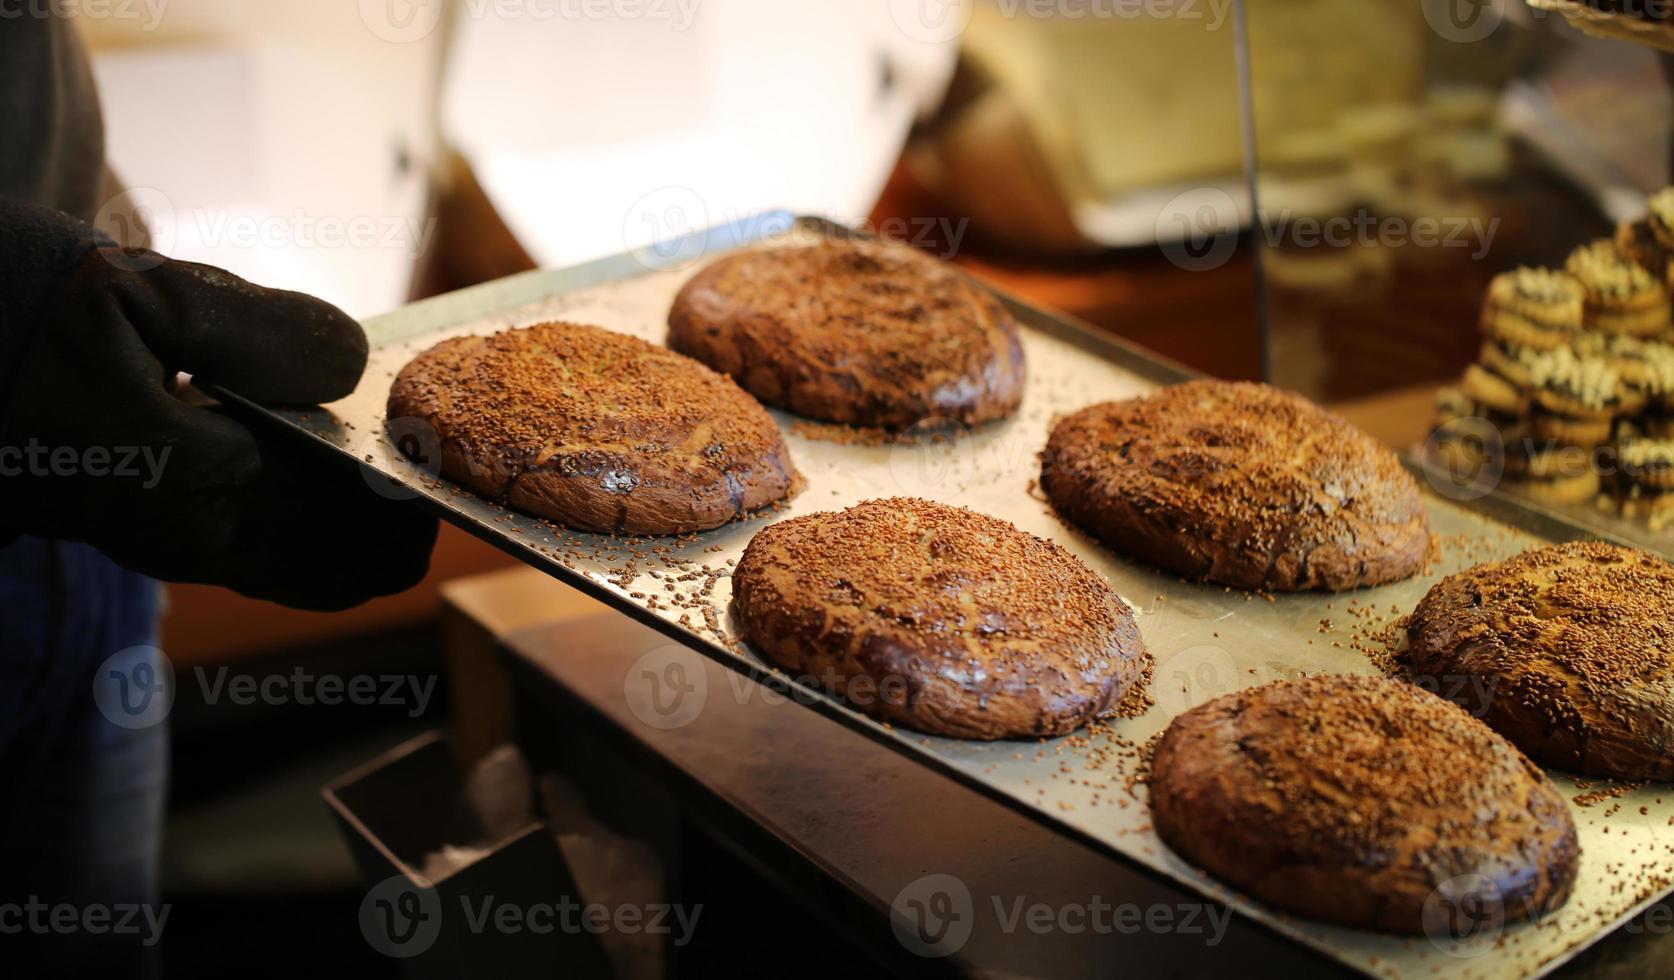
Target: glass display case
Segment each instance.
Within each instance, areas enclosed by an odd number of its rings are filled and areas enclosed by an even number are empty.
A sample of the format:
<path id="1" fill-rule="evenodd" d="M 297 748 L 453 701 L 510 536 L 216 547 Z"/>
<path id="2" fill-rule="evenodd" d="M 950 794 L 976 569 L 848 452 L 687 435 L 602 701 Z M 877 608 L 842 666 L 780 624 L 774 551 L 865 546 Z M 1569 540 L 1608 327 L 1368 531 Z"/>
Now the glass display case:
<path id="1" fill-rule="evenodd" d="M 1261 317 L 1270 380 L 1333 407 L 1425 462 L 1432 487 L 1455 499 L 1507 498 L 1595 534 L 1674 554 L 1674 497 L 1663 493 L 1674 458 L 1669 414 L 1674 381 L 1668 263 L 1674 230 L 1655 217 L 1674 197 L 1657 195 L 1668 184 L 1672 102 L 1660 22 L 1571 3 L 1317 2 L 1248 5 L 1248 129 L 1253 138 L 1254 218 L 1245 226 L 1262 274 Z"/>

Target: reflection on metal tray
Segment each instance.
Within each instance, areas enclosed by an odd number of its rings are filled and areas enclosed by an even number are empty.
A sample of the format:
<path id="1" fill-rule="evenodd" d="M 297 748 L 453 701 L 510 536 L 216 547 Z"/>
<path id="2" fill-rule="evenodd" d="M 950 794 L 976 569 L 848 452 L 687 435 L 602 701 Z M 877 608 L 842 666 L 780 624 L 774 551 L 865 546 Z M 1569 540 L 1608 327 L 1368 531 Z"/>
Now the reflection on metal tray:
<path id="1" fill-rule="evenodd" d="M 1406 456 L 1409 467 L 1428 477 L 1431 486 L 1468 507 L 1522 527 L 1541 526 L 1544 535 L 1556 539 L 1597 538 L 1653 553 L 1674 562 L 1674 522 L 1654 529 L 1646 519 L 1621 516 L 1593 500 L 1572 504 L 1556 504 L 1537 500 L 1525 494 L 1513 484 L 1502 482 L 1493 471 L 1478 473 L 1454 472 L 1433 442 L 1410 449 Z"/>
<path id="2" fill-rule="evenodd" d="M 409 306 L 366 323 L 375 352 L 358 392 L 321 410 L 260 410 L 364 464 L 368 479 L 391 494 L 416 497 L 459 526 L 646 623 L 693 649 L 781 690 L 791 688 L 813 707 L 1060 830 L 1209 896 L 1355 969 L 1386 976 L 1535 975 L 1551 969 L 1657 896 L 1674 876 L 1674 799 L 1665 805 L 1647 788 L 1575 812 L 1584 848 L 1581 881 L 1566 908 L 1538 923 L 1499 930 L 1491 923 L 1463 941 L 1394 937 L 1303 922 L 1241 897 L 1200 875 L 1162 846 L 1150 828 L 1143 786 L 1135 781 L 1139 746 L 1185 709 L 1229 690 L 1304 673 L 1374 671 L 1363 649 L 1445 572 L 1564 536 L 1562 527 L 1531 518 L 1517 531 L 1435 497 L 1429 501 L 1443 556 L 1417 580 L 1348 594 L 1262 597 L 1182 581 L 1121 560 L 1060 523 L 1034 492 L 1037 456 L 1053 417 L 1093 402 L 1137 394 L 1184 377 L 1186 372 L 1060 318 L 1008 300 L 1024 325 L 1030 380 L 1022 409 L 1010 420 L 942 440 L 892 445 L 852 445 L 810 438 L 789 415 L 775 412 L 809 486 L 787 508 L 685 539 L 635 542 L 569 532 L 489 504 L 423 472 L 400 456 L 383 430 L 389 382 L 407 359 L 445 337 L 558 318 L 592 323 L 661 342 L 670 301 L 698 258 L 752 241 L 840 233 L 835 227 L 778 213 L 694 236 L 665 248 L 625 254 L 572 269 L 533 272 Z M 1156 665 L 1153 709 L 1098 732 L 1038 743 L 970 743 L 886 728 L 783 677 L 739 647 L 728 613 L 730 567 L 752 535 L 767 522 L 890 495 L 920 496 L 972 507 L 1064 544 L 1108 580 L 1134 608 Z M 1560 776 L 1558 786 L 1572 798 L 1581 790 Z"/>

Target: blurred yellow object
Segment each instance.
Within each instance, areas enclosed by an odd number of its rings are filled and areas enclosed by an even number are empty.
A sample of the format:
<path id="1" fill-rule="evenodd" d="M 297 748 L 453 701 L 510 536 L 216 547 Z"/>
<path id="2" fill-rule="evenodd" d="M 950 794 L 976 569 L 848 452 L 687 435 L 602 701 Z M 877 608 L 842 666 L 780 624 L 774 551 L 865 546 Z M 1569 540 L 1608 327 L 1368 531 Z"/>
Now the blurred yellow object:
<path id="1" fill-rule="evenodd" d="M 1654 22 L 1629 13 L 1623 14 L 1600 10 L 1574 0 L 1528 0 L 1529 6 L 1539 9 L 1557 11 L 1573 26 L 1591 36 L 1609 39 L 1624 40 L 1646 45 L 1663 51 L 1674 52 L 1674 25 L 1666 21 Z"/>
<path id="2" fill-rule="evenodd" d="M 1139 233 L 1154 223 L 1158 189 L 1240 185 L 1243 178 L 1243 126 L 1236 60 L 1236 28 L 1231 0 L 1151 7 L 1100 7 L 1108 16 L 1029 16 L 1027 5 L 977 0 L 963 43 L 967 77 L 977 80 L 977 90 L 942 119 L 920 161 L 919 173 L 984 231 L 1023 247 L 1058 250 L 1137 242 L 1104 238 L 1075 216 L 1131 200 L 1151 214 L 1125 223 Z M 1396 147 L 1422 122 L 1424 23 L 1418 6 L 1405 0 L 1273 0 L 1249 7 L 1254 112 L 1261 154 L 1272 146 L 1291 159 L 1336 156 L 1326 169 L 1337 171 L 1357 147 L 1367 154 Z M 1352 109 L 1370 104 L 1382 107 L 1365 120 Z"/>

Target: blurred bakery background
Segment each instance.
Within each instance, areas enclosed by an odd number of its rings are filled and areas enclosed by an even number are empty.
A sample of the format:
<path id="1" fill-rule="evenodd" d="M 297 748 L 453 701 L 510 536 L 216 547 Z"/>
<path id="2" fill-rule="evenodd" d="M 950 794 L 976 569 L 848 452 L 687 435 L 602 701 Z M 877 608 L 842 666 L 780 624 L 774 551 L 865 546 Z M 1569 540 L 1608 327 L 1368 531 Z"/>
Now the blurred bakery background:
<path id="1" fill-rule="evenodd" d="M 1669 180 L 1671 89 L 1662 54 L 1583 35 L 1557 15 L 1513 0 L 1460 4 L 1422 0 L 1089 0 L 126 0 L 75 5 L 94 54 L 114 167 L 126 188 L 102 215 L 119 234 L 144 229 L 159 250 L 331 300 L 358 317 L 530 268 L 567 265 L 779 208 L 828 216 L 933 251 L 1002 288 L 1217 376 L 1269 379 L 1343 410 L 1370 431 L 1403 446 L 1423 437 L 1436 389 L 1456 376 L 1481 344 L 1475 323 L 1488 279 L 1519 264 L 1559 265 L 1574 245 L 1607 234 Z M 475 626 L 448 589 L 510 564 L 489 547 L 448 526 L 423 589 L 334 616 L 285 611 L 208 587 L 172 586 L 163 646 L 176 667 L 281 675 L 302 667 L 377 674 L 383 664 L 442 679 L 423 709 L 210 704 L 183 684 L 175 710 L 174 790 L 164 897 L 181 907 L 164 948 L 168 976 L 289 975 L 329 957 L 358 976 L 390 973 L 353 926 L 361 886 L 317 796 L 320 784 L 412 733 L 443 723 L 462 693 L 447 691 L 445 660 Z M 259 937 L 278 918 L 296 939 L 256 963 L 221 960 L 232 936 Z"/>

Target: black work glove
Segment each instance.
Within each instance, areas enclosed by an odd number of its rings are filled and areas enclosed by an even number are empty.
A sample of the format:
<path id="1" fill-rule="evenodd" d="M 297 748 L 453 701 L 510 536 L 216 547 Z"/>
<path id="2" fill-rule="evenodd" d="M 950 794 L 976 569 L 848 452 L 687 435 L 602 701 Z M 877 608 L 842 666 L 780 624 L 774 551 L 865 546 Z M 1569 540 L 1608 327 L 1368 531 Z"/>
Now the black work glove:
<path id="1" fill-rule="evenodd" d="M 367 341 L 358 324 L 335 307 L 306 295 L 260 288 L 222 270 L 139 251 L 120 251 L 87 226 L 50 209 L 0 200 L 0 529 L 90 543 L 124 566 L 162 579 L 225 585 L 245 594 L 302 608 L 337 609 L 410 587 L 424 576 L 437 522 L 416 507 L 379 496 L 353 462 L 307 452 L 291 435 L 247 426 L 218 408 L 189 404 L 172 393 L 175 373 L 184 371 L 256 401 L 305 405 L 337 399 L 354 389 L 367 362 Z"/>

